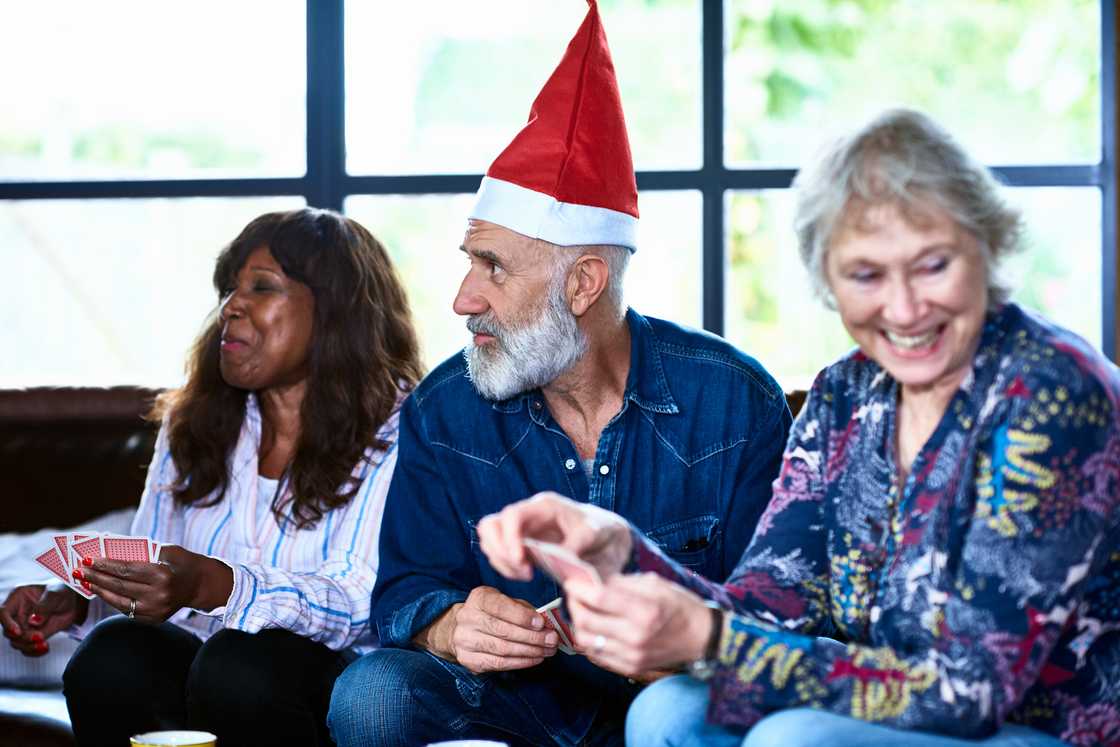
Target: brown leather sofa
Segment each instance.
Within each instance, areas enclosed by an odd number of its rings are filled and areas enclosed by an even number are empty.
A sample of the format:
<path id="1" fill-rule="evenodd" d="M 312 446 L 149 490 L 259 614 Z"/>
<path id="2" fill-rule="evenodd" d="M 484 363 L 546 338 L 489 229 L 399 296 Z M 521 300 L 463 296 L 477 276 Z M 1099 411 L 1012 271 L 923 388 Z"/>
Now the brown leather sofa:
<path id="1" fill-rule="evenodd" d="M 73 526 L 116 509 L 135 506 L 140 497 L 157 430 L 155 425 L 144 420 L 157 391 L 130 387 L 104 388 L 37 388 L 21 390 L 0 390 L 0 498 L 3 502 L 1 533 L 33 531 L 48 526 Z M 61 693 L 24 692 L 0 686 L 0 700 L 13 706 L 0 711 L 0 746 L 73 745 L 69 722 L 46 716 L 41 706 L 45 697 L 62 698 Z M 793 392 L 786 396 L 794 413 L 800 409 L 805 392 Z"/>

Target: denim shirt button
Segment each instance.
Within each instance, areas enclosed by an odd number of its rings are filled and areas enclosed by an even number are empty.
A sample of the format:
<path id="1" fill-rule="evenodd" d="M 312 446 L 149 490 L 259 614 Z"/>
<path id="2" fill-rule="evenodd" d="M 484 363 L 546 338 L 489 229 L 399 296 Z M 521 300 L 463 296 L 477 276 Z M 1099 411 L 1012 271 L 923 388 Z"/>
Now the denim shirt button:
<path id="1" fill-rule="evenodd" d="M 604 476 L 609 474 L 610 469 L 607 464 L 602 464 L 599 468 L 599 473 Z"/>
<path id="2" fill-rule="evenodd" d="M 570 458 L 565 461 L 565 465 L 566 469 L 570 471 L 574 469 L 576 465 L 576 461 Z"/>
<path id="3" fill-rule="evenodd" d="M 542 404 L 540 400 L 534 400 L 532 405 L 535 410 L 541 410 L 542 406 Z"/>

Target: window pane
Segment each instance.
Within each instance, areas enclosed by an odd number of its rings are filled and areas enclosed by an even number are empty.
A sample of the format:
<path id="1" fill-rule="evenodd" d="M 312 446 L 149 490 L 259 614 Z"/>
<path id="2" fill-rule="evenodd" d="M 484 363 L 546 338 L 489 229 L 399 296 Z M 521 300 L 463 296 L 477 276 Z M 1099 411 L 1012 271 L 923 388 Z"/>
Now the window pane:
<path id="1" fill-rule="evenodd" d="M 762 363 L 786 390 L 807 388 L 818 370 L 852 347 L 852 343 L 835 312 L 826 309 L 813 295 L 804 269 L 800 262 L 792 229 L 793 194 L 785 189 L 754 192 L 730 192 L 727 199 L 728 271 L 726 286 L 725 337 Z"/>
<path id="2" fill-rule="evenodd" d="M 792 229 L 793 193 L 776 191 L 736 192 L 729 194 L 729 271 L 727 287 L 727 337 L 763 363 L 787 389 L 807 388 L 820 369 L 851 349 L 853 343 L 840 322 L 838 314 L 825 308 L 812 294 L 806 273 L 800 262 Z M 1008 260 L 1005 269 L 1015 289 L 1013 300 L 1078 333 L 1099 348 L 1101 335 L 1101 199 L 1099 190 L 1087 188 L 1008 189 L 1010 198 L 1022 207 L 1027 224 L 1024 252 Z"/>
<path id="3" fill-rule="evenodd" d="M 466 257 L 458 250 L 463 239 L 467 216 L 476 198 L 472 195 L 354 196 L 345 200 L 344 211 L 363 225 L 385 244 L 406 288 L 425 362 L 430 369 L 465 345 L 469 337 L 462 318 L 453 313 L 452 302 L 468 265 Z"/>
<path id="4" fill-rule="evenodd" d="M 110 4 L 46 1 L 5 3 L 0 36 L 0 92 L 5 114 L 0 119 L 0 180 L 114 179 L 300 175 L 304 172 L 306 7 L 304 0 L 168 3 L 122 0 Z"/>
<path id="5" fill-rule="evenodd" d="M 218 300 L 210 281 L 217 254 L 251 219 L 264 212 L 302 206 L 299 198 L 249 198 L 245 199 L 193 199 L 0 201 L 0 251 L 6 270 L 0 277 L 0 348 L 7 351 L 0 372 L 0 388 L 54 385 L 107 386 L 125 384 L 171 387 L 181 382 L 186 352 Z"/>
<path id="6" fill-rule="evenodd" d="M 434 0 L 424 3 L 346 2 L 347 170 L 363 174 L 482 173 L 526 121 L 530 105 L 559 61 L 588 8 L 580 1 L 524 0 L 489 0 L 484 3 L 464 3 L 459 0 Z M 700 163 L 700 0 L 605 0 L 599 3 L 620 86 L 637 169 L 694 168 Z"/>
<path id="7" fill-rule="evenodd" d="M 1028 228 L 1024 251 L 1007 261 L 1006 272 L 1014 290 L 1013 300 L 1037 311 L 1056 323 L 1081 335 L 1099 349 L 1101 345 L 1102 293 L 1102 211 L 1101 192 L 1094 188 L 1023 188 L 1007 190 L 1012 201 L 1022 209 Z"/>
<path id="8" fill-rule="evenodd" d="M 847 131 L 888 106 L 905 105 L 925 110 L 944 124 L 982 161 L 1001 164 L 1098 161 L 1100 157 L 1100 0 L 942 0 L 856 0 L 842 3 L 822 0 L 792 3 L 752 0 L 729 0 L 726 5 L 729 46 L 725 69 L 727 162 L 732 163 L 760 162 L 791 166 L 801 162 L 805 147 L 820 142 L 822 133 Z"/>
<path id="9" fill-rule="evenodd" d="M 469 337 L 464 320 L 452 311 L 452 303 L 468 265 L 459 248 L 475 196 L 471 195 L 380 196 L 355 196 L 346 200 L 345 211 L 385 243 L 406 286 L 427 365 L 433 367 L 465 345 Z M 639 250 L 632 258 L 627 274 L 625 297 L 638 311 L 694 326 L 700 325 L 701 231 L 701 205 L 699 192 L 643 192 L 639 194 L 641 218 L 638 237 Z"/>
<path id="10" fill-rule="evenodd" d="M 698 328 L 702 326 L 702 200 L 700 192 L 688 191 L 671 192 L 644 191 L 639 193 L 640 218 L 636 253 L 631 257 L 625 284 L 625 300 L 640 313 Z"/>

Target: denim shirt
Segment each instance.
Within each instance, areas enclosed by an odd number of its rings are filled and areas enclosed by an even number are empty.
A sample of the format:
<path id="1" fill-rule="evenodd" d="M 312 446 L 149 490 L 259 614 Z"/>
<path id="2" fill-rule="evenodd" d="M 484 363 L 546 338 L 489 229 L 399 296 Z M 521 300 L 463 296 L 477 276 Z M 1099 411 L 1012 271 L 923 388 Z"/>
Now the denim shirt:
<path id="1" fill-rule="evenodd" d="M 379 573 L 372 597 L 373 617 L 383 646 L 409 647 L 413 637 L 452 605 L 465 600 L 472 589 L 485 584 L 538 607 L 561 595 L 556 583 L 540 572 L 529 582 L 511 581 L 497 574 L 480 551 L 476 528 L 480 518 L 542 490 L 551 490 L 622 514 L 680 564 L 709 578 L 726 579 L 741 555 L 768 500 L 792 419 L 780 386 L 756 361 L 717 337 L 630 312 L 631 362 L 622 407 L 600 434 L 590 478 L 573 443 L 552 417 L 539 389 L 497 403 L 483 399 L 470 383 L 463 355 L 453 356 L 430 373 L 402 407 L 397 463 L 382 525 Z M 455 666 L 461 692 L 484 687 L 487 677 L 515 678 L 519 694 L 558 743 L 576 743 L 583 737 L 604 698 L 627 698 L 632 694 L 625 680 L 595 667 L 583 657 L 558 654 L 533 669 L 476 678 Z"/>

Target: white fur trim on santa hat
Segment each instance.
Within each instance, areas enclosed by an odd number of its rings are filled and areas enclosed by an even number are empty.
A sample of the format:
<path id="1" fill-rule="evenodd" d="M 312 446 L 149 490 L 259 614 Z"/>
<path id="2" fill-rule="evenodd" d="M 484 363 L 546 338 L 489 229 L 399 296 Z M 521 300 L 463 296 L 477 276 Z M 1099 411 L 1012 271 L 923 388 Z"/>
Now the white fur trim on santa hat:
<path id="1" fill-rule="evenodd" d="M 585 245 L 615 245 L 627 247 L 632 252 L 636 251 L 637 219 L 628 214 L 606 208 L 560 202 L 552 196 L 499 179 L 486 176 L 482 180 L 475 205 L 470 214 L 470 218 L 488 221 L 533 238 L 538 238 L 562 246 Z"/>

